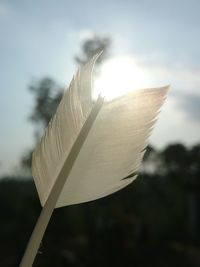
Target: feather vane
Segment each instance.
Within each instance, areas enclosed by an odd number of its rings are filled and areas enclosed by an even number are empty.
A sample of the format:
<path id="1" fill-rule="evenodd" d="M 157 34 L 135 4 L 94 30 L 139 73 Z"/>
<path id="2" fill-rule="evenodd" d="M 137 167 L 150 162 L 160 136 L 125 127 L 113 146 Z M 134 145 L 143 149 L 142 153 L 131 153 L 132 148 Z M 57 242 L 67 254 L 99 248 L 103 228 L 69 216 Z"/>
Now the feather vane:
<path id="1" fill-rule="evenodd" d="M 115 192 L 126 186 L 136 179 L 138 171 L 148 143 L 148 139 L 156 122 L 160 109 L 166 97 L 168 87 L 157 88 L 134 91 L 110 101 L 104 103 L 98 114 L 67 178 L 57 202 L 56 207 L 80 203 L 97 199 Z M 90 113 L 93 105 L 92 100 L 91 76 L 94 65 L 98 55 L 95 55 L 83 68 L 77 72 L 68 89 L 65 93 L 58 107 L 56 114 L 50 122 L 41 140 L 33 154 L 32 171 L 42 206 L 44 205 L 69 154 L 71 149 Z"/>

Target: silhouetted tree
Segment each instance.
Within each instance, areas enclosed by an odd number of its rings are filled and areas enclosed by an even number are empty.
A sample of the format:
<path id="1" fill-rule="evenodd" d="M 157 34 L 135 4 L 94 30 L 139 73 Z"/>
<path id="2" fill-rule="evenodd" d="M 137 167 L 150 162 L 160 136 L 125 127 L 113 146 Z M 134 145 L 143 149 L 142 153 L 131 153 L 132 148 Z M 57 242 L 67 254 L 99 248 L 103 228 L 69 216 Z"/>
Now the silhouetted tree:
<path id="1" fill-rule="evenodd" d="M 81 49 L 82 50 L 80 55 L 75 56 L 75 60 L 78 64 L 80 66 L 84 65 L 89 59 L 97 53 L 103 51 L 103 53 L 99 59 L 97 63 L 97 64 L 101 64 L 108 56 L 111 43 L 111 39 L 108 37 L 101 36 L 97 35 L 92 36 L 94 37 L 88 39 L 83 42 Z"/>
<path id="2" fill-rule="evenodd" d="M 62 96 L 64 90 L 61 86 L 57 85 L 55 81 L 54 81 L 50 78 L 46 77 L 37 82 L 31 84 L 29 88 L 30 92 L 34 94 L 35 104 L 34 109 L 30 117 L 31 121 L 33 121 L 39 127 L 43 130 L 45 126 L 46 127 L 52 116 L 55 112 L 58 105 Z"/>
<path id="3" fill-rule="evenodd" d="M 35 105 L 33 110 L 32 113 L 29 118 L 35 125 L 36 126 L 35 133 L 36 142 L 37 142 L 51 118 L 54 114 L 59 103 L 62 97 L 64 89 L 60 86 L 54 81 L 50 78 L 47 77 L 32 83 L 29 87 L 30 92 L 34 95 L 34 101 Z M 22 166 L 29 169 L 31 165 L 31 160 L 33 149 L 29 149 L 24 155 L 21 160 L 21 162 Z"/>
<path id="4" fill-rule="evenodd" d="M 163 164 L 163 168 L 166 168 L 167 171 L 169 172 L 169 171 L 173 173 L 176 172 L 185 172 L 185 168 L 187 168 L 189 164 L 189 156 L 188 149 L 182 144 L 172 144 L 174 145 L 169 145 L 169 146 L 165 148 L 161 154 Z"/>

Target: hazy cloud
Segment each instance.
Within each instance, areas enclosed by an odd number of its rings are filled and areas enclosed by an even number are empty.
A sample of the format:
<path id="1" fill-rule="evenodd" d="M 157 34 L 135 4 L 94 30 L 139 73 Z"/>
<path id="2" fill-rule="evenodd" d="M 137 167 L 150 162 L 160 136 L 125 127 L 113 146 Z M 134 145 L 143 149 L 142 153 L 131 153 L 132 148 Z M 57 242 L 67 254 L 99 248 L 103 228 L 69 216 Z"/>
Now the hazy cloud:
<path id="1" fill-rule="evenodd" d="M 2 18 L 6 17 L 12 13 L 11 8 L 6 5 L 2 3 L 0 3 L 0 18 Z"/>
<path id="2" fill-rule="evenodd" d="M 189 119 L 196 121 L 200 123 L 200 95 L 187 93 L 179 93 L 179 92 L 173 95 L 177 98 L 176 99 L 178 104 L 178 106 L 186 115 Z"/>

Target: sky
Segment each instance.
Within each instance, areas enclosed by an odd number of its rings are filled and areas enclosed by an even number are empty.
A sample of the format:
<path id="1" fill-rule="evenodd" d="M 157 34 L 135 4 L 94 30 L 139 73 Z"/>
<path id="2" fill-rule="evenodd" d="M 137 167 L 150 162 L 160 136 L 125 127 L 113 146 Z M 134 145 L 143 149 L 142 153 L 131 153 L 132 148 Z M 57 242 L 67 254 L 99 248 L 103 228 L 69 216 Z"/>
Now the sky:
<path id="1" fill-rule="evenodd" d="M 24 0 L 18 1 L 12 0 L 0 1 L 0 138 L 0 175 L 18 173 L 20 159 L 28 149 L 34 146 L 34 127 L 28 119 L 34 106 L 33 97 L 27 89 L 33 79 L 39 80 L 45 76 L 51 77 L 62 86 L 67 87 L 77 67 L 74 61 L 74 56 L 80 53 L 80 49 L 82 41 L 93 33 L 110 37 L 112 41 L 111 53 L 113 57 L 130 57 L 143 69 L 153 77 L 150 86 L 158 86 L 170 84 L 171 88 L 170 92 L 150 141 L 156 148 L 161 149 L 171 143 L 181 142 L 188 146 L 197 144 L 200 140 L 200 38 L 199 30 L 200 26 L 200 0 L 180 0 L 174 1 L 142 0 L 138 1 L 130 0 L 72 1 L 63 0 L 55 1 L 51 0 L 35 1 Z"/>

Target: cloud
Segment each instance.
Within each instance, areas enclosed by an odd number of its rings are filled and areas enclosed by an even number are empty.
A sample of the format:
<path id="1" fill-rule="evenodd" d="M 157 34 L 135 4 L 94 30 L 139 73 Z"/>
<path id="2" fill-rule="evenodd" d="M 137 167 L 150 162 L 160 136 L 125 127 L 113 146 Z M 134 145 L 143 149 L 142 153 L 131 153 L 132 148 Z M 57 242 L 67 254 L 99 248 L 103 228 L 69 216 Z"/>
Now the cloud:
<path id="1" fill-rule="evenodd" d="M 2 18 L 6 17 L 11 14 L 11 9 L 9 7 L 2 3 L 0 3 L 0 18 Z"/>
<path id="2" fill-rule="evenodd" d="M 163 85 L 170 84 L 171 86 L 170 95 L 173 102 L 173 106 L 175 107 L 175 112 L 182 114 L 186 122 L 190 121 L 200 126 L 200 67 L 195 65 L 177 62 L 173 64 L 166 64 L 159 62 L 159 58 L 153 57 L 147 58 L 139 57 L 139 61 L 151 78 L 152 82 L 156 85 Z"/>
<path id="3" fill-rule="evenodd" d="M 78 32 L 80 33 L 78 33 L 80 41 L 84 41 L 90 38 L 93 38 L 95 35 L 94 31 L 88 29 L 84 29 L 80 31 Z"/>
<path id="4" fill-rule="evenodd" d="M 178 106 L 184 113 L 188 118 L 192 120 L 200 123 L 200 95 L 197 94 L 185 93 L 176 92 L 174 95 L 177 101 Z"/>

